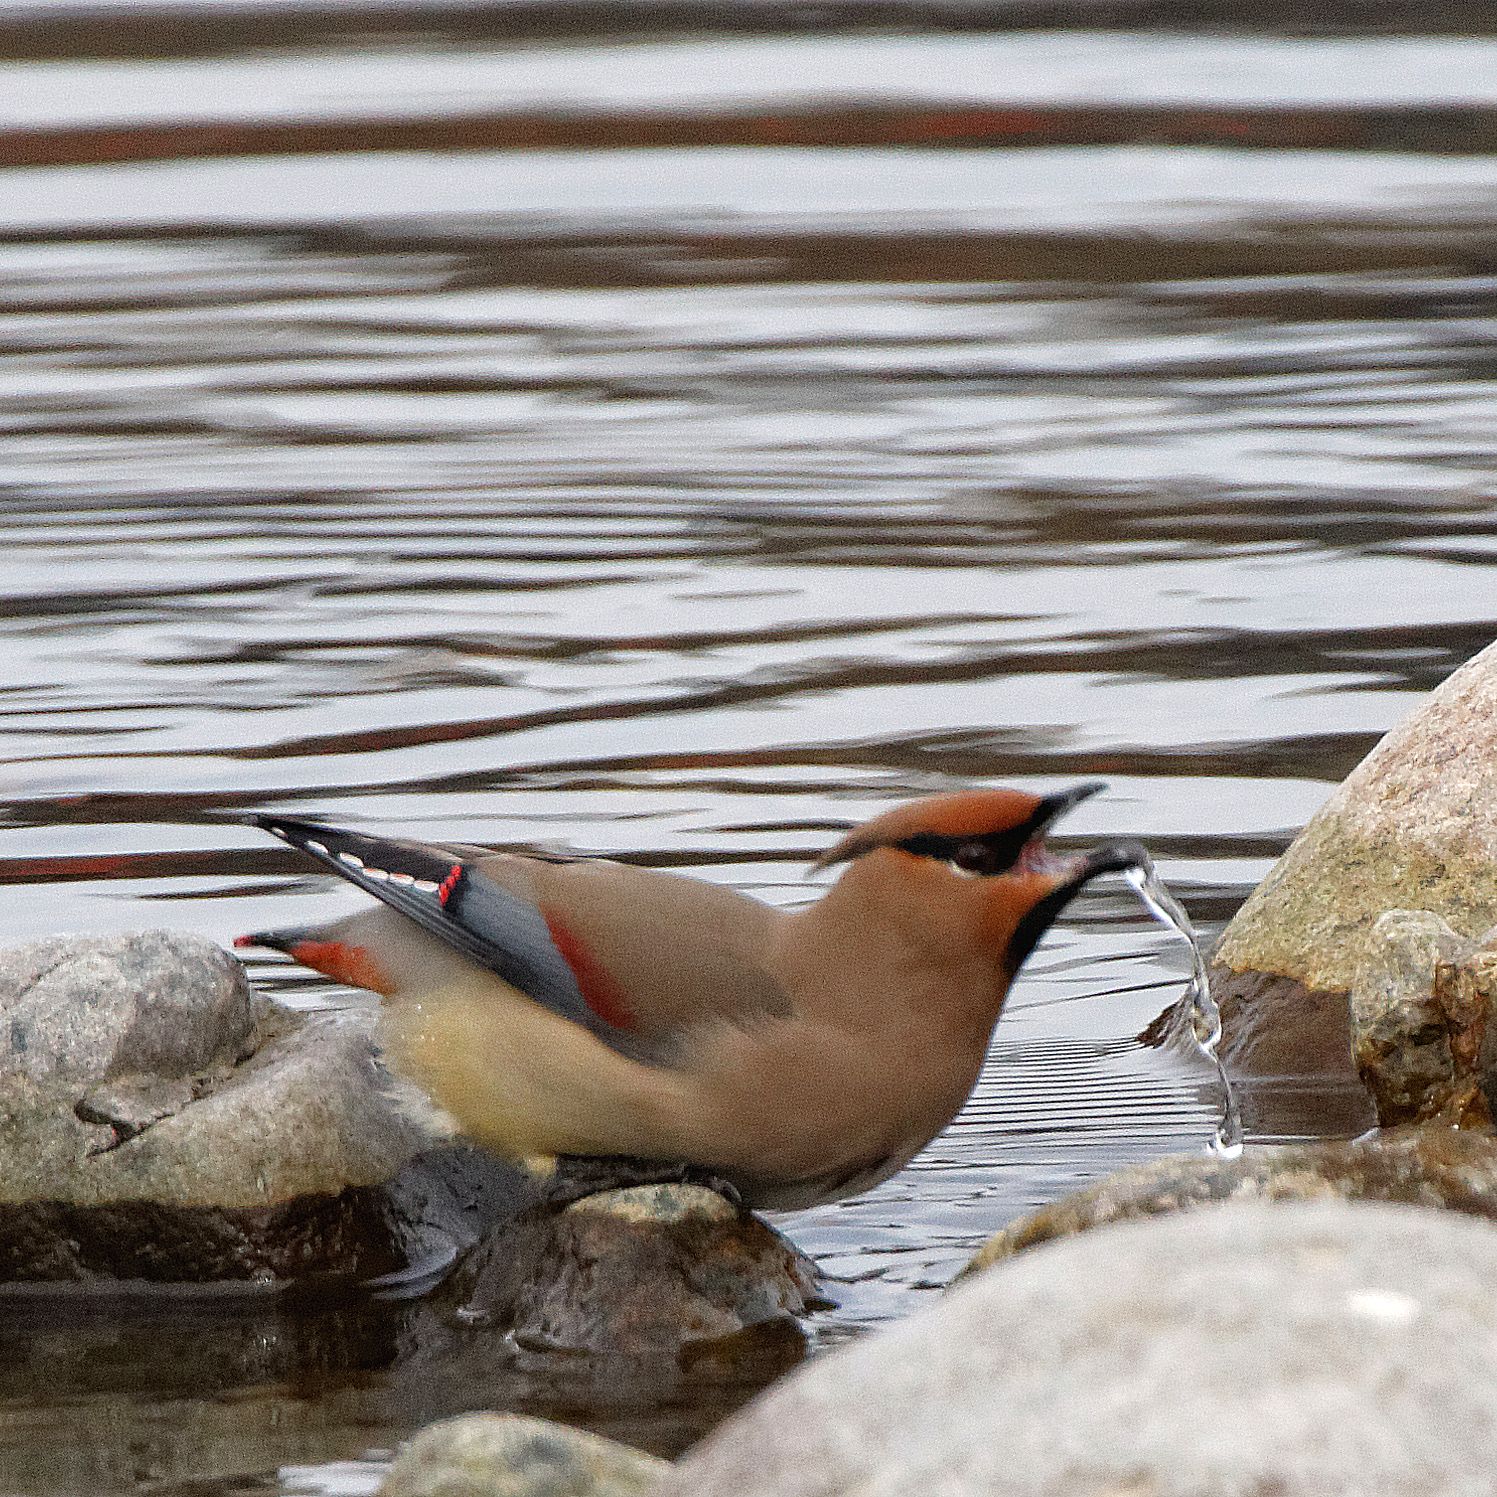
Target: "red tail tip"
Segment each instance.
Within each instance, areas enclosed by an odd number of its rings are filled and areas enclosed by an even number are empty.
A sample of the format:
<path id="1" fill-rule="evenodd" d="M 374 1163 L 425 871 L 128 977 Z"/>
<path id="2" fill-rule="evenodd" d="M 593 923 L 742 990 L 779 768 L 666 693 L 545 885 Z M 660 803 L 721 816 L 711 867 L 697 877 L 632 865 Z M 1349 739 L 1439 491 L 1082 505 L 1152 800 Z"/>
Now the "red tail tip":
<path id="1" fill-rule="evenodd" d="M 254 936 L 247 934 L 236 936 L 233 940 L 232 944 L 235 949 L 240 949 L 252 947 L 257 944 Z"/>

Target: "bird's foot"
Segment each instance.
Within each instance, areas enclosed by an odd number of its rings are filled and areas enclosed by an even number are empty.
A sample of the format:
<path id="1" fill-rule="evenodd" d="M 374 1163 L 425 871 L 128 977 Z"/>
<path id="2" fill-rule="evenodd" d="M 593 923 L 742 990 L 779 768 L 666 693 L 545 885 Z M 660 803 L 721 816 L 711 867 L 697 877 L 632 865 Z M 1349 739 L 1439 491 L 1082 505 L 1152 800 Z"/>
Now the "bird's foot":
<path id="1" fill-rule="evenodd" d="M 605 1191 L 657 1184 L 687 1184 L 701 1186 L 720 1195 L 740 1211 L 745 1209 L 739 1191 L 732 1183 L 708 1169 L 690 1164 L 619 1156 L 603 1157 L 564 1155 L 557 1159 L 556 1169 L 546 1193 L 548 1201 L 565 1204 Z"/>

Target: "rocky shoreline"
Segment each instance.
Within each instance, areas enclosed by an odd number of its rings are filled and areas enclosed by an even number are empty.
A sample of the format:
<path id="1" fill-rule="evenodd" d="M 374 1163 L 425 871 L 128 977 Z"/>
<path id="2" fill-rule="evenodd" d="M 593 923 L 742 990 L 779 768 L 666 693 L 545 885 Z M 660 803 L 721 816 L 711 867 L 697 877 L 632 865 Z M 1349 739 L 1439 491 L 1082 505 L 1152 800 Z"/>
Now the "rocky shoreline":
<path id="1" fill-rule="evenodd" d="M 1239 1158 L 1175 1156 L 1125 1170 L 1014 1222 L 983 1247 L 942 1304 L 785 1377 L 672 1466 L 593 1435 L 519 1416 L 475 1414 L 433 1425 L 406 1446 L 383 1489 L 388 1497 L 530 1494 L 785 1497 L 899 1493 L 1208 1497 L 1212 1494 L 1463 1494 L 1482 1490 L 1497 1368 L 1497 1135 L 1497 654 L 1496 645 L 1476 656 L 1351 774 L 1228 927 L 1214 958 L 1234 1070 L 1334 1090 L 1359 1082 L 1378 1129 L 1361 1138 L 1248 1148 Z M 53 938 L 0 954 L 0 1287 L 231 1283 L 262 1292 L 409 1278 L 437 1315 L 502 1329 L 520 1351 L 672 1365 L 789 1336 L 789 1363 L 805 1349 L 799 1321 L 817 1303 L 816 1268 L 771 1226 L 702 1185 L 571 1180 L 496 1160 L 452 1137 L 382 1069 L 367 1014 L 294 1015 L 253 994 L 233 958 L 197 937 L 159 931 L 112 939 Z"/>

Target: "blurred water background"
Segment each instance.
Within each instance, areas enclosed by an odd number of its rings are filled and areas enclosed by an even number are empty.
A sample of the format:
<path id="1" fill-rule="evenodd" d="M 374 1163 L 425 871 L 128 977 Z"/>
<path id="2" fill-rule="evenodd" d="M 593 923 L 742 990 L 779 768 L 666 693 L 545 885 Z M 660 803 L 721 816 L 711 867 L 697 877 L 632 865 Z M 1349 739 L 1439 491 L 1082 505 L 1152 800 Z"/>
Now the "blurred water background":
<path id="1" fill-rule="evenodd" d="M 1309 814 L 1386 727 L 1497 630 L 1497 19 L 1487 5 L 1057 3 L 512 0 L 0 0 L 0 941 L 171 924 L 218 938 L 351 908 L 357 897 L 218 812 L 271 807 L 398 832 L 623 856 L 728 882 L 777 903 L 809 898 L 803 863 L 842 826 L 902 797 L 976 783 L 1111 785 L 1067 822 L 1062 843 L 1142 837 L 1199 925 L 1216 931 Z M 0 1390 L 0 1492 L 367 1493 L 386 1450 L 421 1420 L 469 1406 L 538 1407 L 670 1453 L 744 1393 L 689 1375 L 669 1390 L 602 1387 L 517 1365 L 494 1338 L 436 1359 L 407 1311 L 309 1321 L 154 1308 L 148 1317 L 7 1312 Z M 824 1345 L 920 1305 L 984 1237 L 1019 1212 L 1134 1158 L 1206 1145 L 1215 1119 L 1209 1080 L 1138 1046 L 1135 1035 L 1179 990 L 1187 963 L 1118 882 L 1086 896 L 1028 965 L 969 1109 L 910 1169 L 863 1199 L 785 1219 L 839 1301 L 812 1329 Z M 298 1006 L 365 1001 L 267 960 L 256 978 Z"/>

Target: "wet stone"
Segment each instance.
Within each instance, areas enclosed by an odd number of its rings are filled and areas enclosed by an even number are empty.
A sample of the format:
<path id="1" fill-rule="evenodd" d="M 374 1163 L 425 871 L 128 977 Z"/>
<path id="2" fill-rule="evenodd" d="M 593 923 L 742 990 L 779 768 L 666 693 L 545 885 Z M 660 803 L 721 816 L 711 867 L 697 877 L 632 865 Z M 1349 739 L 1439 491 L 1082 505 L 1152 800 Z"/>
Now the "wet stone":
<path id="1" fill-rule="evenodd" d="M 701 1356 L 715 1345 L 731 1359 L 773 1349 L 795 1361 L 805 1347 L 796 1319 L 815 1303 L 816 1267 L 767 1223 L 699 1184 L 651 1184 L 594 1193 L 557 1210 L 548 1204 L 519 1218 L 499 1241 L 478 1252 L 454 1282 L 466 1315 L 510 1327 L 516 1344 L 531 1351 L 563 1351 L 673 1360 Z"/>
<path id="2" fill-rule="evenodd" d="M 1281 1146 L 1250 1146 L 1232 1161 L 1213 1155 L 1173 1155 L 1124 1169 L 1022 1217 L 987 1241 L 964 1270 L 965 1277 L 1041 1244 L 1127 1220 L 1171 1214 L 1232 1201 L 1288 1202 L 1314 1200 L 1381 1201 L 1447 1209 L 1497 1221 L 1497 1140 L 1488 1132 L 1468 1132 L 1441 1126 L 1414 1126 L 1372 1135 L 1364 1139 Z"/>
<path id="3" fill-rule="evenodd" d="M 1242 1203 L 1110 1227 L 1024 1254 L 974 1278 L 896 1327 L 825 1355 L 776 1385 L 686 1453 L 659 1485 L 660 1497 L 1243 1497 L 1472 1497 L 1491 1489 L 1491 1447 L 1497 1416 L 1497 1227 L 1452 1214 L 1360 1202 Z"/>
<path id="4" fill-rule="evenodd" d="M 1497 995 L 1497 930 L 1475 941 L 1463 939 L 1438 916 L 1426 911 L 1386 911 L 1375 923 L 1365 959 L 1351 991 L 1352 1044 L 1358 1073 L 1374 1099 L 1381 1126 L 1433 1119 L 1465 1127 L 1490 1126 L 1497 1097 L 1497 1041 L 1488 1018 Z"/>
<path id="5" fill-rule="evenodd" d="M 1213 955 L 1212 987 L 1224 1014 L 1224 1055 L 1237 1073 L 1269 1077 L 1310 1076 L 1332 1082 L 1352 1080 L 1347 998 L 1365 958 L 1374 923 L 1386 910 L 1413 909 L 1438 913 L 1459 935 L 1472 940 L 1497 924 L 1497 644 L 1490 645 L 1460 668 L 1422 706 L 1387 734 L 1320 809 L 1228 925 Z"/>
<path id="6" fill-rule="evenodd" d="M 359 1276 L 399 1271 L 413 1259 L 454 1252 L 535 1194 L 516 1170 L 424 1130 L 376 1062 L 364 1013 L 298 1017 L 253 997 L 234 958 L 200 938 L 166 931 L 117 938 L 55 938 L 0 955 L 0 1281 L 138 1278 L 154 1280 L 281 1279 L 328 1273 Z"/>
<path id="7" fill-rule="evenodd" d="M 402 1448 L 378 1497 L 639 1497 L 655 1488 L 669 1463 L 611 1440 L 534 1417 L 480 1413 L 445 1421 L 425 1429 Z"/>

